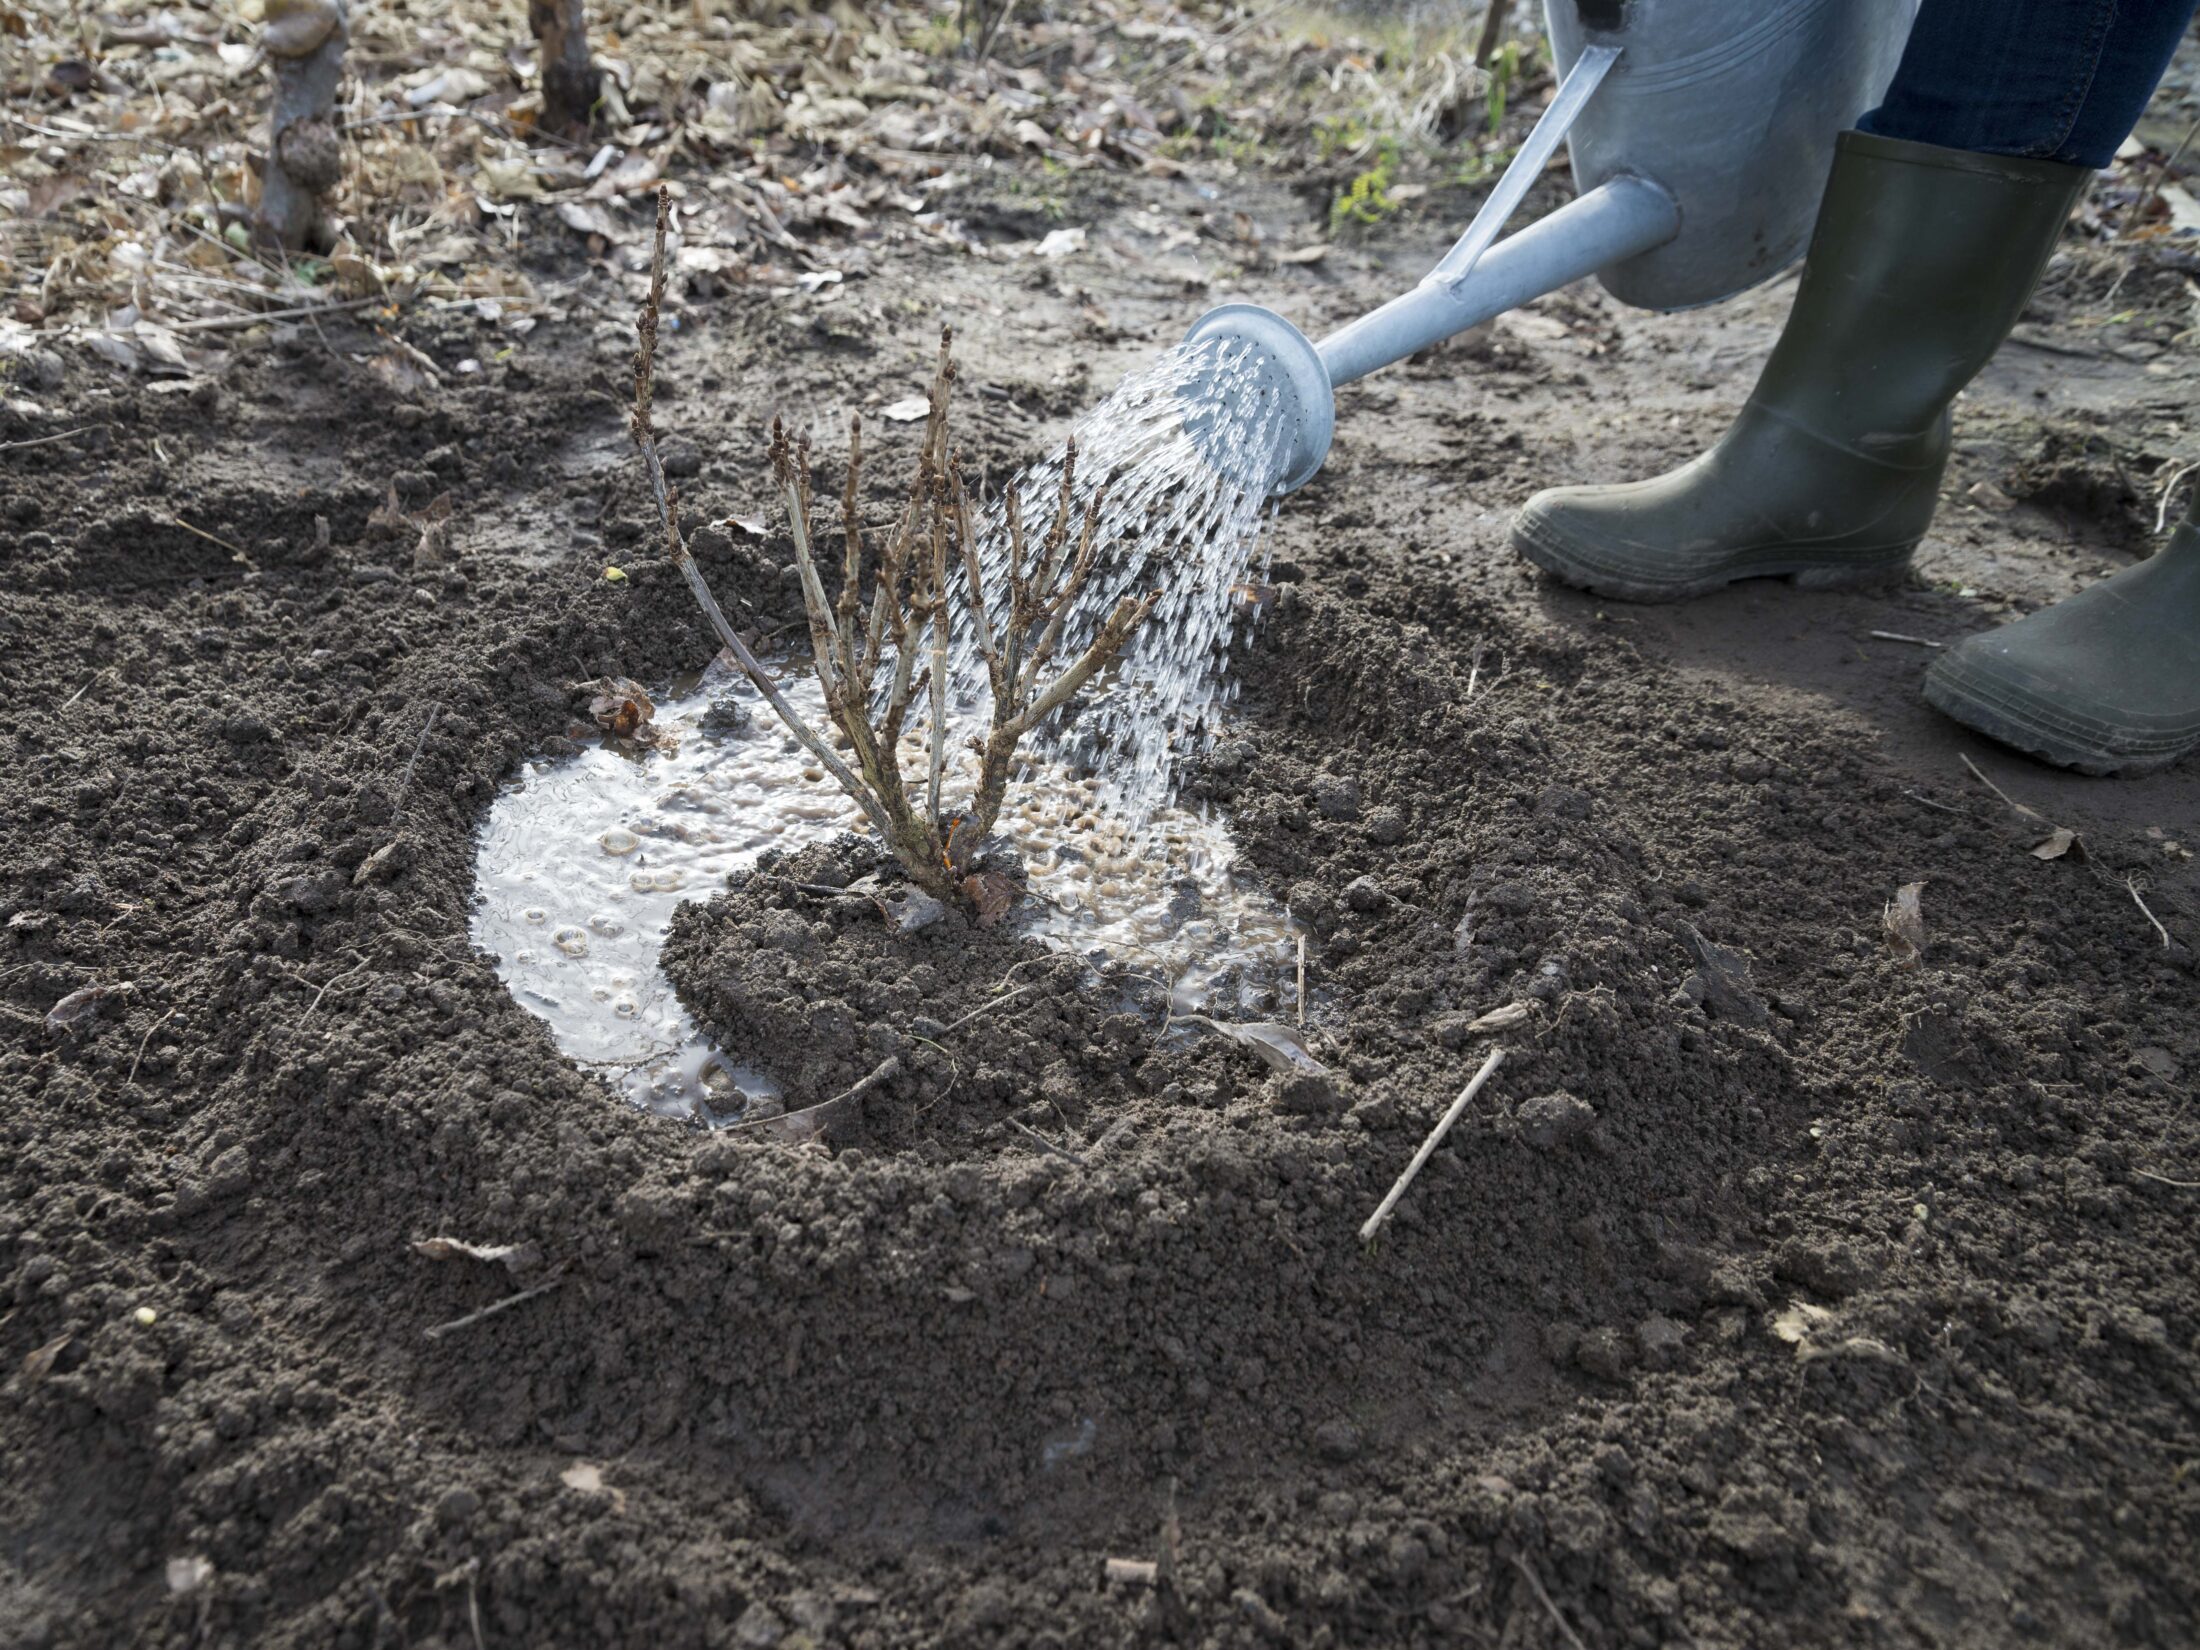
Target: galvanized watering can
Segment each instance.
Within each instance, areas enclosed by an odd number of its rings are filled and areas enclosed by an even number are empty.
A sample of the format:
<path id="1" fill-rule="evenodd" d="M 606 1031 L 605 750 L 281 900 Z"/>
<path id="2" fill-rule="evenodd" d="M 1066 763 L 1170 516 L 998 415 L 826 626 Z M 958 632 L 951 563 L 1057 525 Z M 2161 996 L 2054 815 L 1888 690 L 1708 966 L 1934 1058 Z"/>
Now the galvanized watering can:
<path id="1" fill-rule="evenodd" d="M 1895 72 L 1916 0 L 1546 0 L 1545 15 L 1562 82 L 1559 91 L 1464 234 L 1418 287 L 1314 344 L 1276 312 L 1250 304 L 1223 305 L 1199 319 L 1186 340 L 1242 340 L 1251 354 L 1240 370 L 1247 394 L 1274 398 L 1284 414 L 1275 493 L 1292 491 L 1314 476 L 1327 454 L 1334 426 L 1335 388 L 1591 273 L 1626 304 L 1658 310 L 1683 309 L 1727 297 L 1775 274 L 1800 254 L 1809 236 L 1837 134 L 1876 102 Z M 1577 197 L 1507 240 L 1497 235 L 1562 142 L 1568 142 Z"/>

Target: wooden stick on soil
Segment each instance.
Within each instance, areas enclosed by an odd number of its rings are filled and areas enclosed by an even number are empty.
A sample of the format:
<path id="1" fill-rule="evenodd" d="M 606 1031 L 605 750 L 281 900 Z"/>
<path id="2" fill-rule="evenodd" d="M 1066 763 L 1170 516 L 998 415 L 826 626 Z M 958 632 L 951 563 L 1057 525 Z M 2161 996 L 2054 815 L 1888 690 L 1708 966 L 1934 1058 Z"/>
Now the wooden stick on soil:
<path id="1" fill-rule="evenodd" d="M 501 1298 L 485 1307 L 454 1320 L 424 1330 L 425 1339 L 436 1340 L 555 1290 L 564 1280 L 562 1274 L 544 1283 Z"/>
<path id="2" fill-rule="evenodd" d="M 1513 1558 L 1535 1597 L 1549 1615 L 1573 1650 L 1586 1650 L 1584 1643 L 1557 1607 L 1534 1570 L 1524 1557 L 1516 1553 Z"/>
<path id="3" fill-rule="evenodd" d="M 1395 1207 L 1437 1146 L 1454 1125 L 1477 1094 L 1503 1063 L 1506 1051 L 1501 1047 L 1493 1049 L 1473 1078 L 1431 1131 L 1407 1167 L 1388 1192 L 1377 1209 L 1359 1231 L 1362 1243 L 1371 1241 L 1387 1221 Z"/>
<path id="4" fill-rule="evenodd" d="M 2160 938 L 2162 947 L 2166 949 L 2172 948 L 2172 939 L 2167 929 L 2155 915 L 2144 900 L 2134 880 L 2127 879 L 2125 885 L 2134 902 L 2152 925 Z"/>
<path id="5" fill-rule="evenodd" d="M 2195 1181 L 2176 1179 L 2145 1169 L 2132 1169 L 2132 1174 L 2136 1177 L 2181 1189 L 2200 1189 L 2200 1181 Z"/>

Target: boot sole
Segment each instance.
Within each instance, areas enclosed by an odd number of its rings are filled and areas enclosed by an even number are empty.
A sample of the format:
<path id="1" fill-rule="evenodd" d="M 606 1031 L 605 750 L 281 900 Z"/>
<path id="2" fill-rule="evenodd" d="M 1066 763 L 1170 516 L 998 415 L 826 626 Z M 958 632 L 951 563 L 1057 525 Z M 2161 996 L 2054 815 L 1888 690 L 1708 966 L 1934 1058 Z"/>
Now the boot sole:
<path id="1" fill-rule="evenodd" d="M 1715 571 L 1694 579 L 1645 580 L 1626 568 L 1602 561 L 1532 520 L 1516 519 L 1511 534 L 1512 547 L 1525 559 L 1565 583 L 1602 596 L 1644 604 L 1672 603 L 1709 594 L 1746 579 L 1785 578 L 1799 589 L 1826 590 L 1885 587 L 1906 576 L 1917 540 L 1841 553 L 1844 559 L 1829 561 L 1823 551 L 1815 556 L 1800 556 L 1791 545 L 1771 545 L 1740 552 Z"/>
<path id="2" fill-rule="evenodd" d="M 1956 721 L 2014 749 L 2056 766 L 2096 777 L 2135 776 L 2167 768 L 2200 746 L 2200 733 L 2128 727 L 2099 715 L 2058 707 L 1963 660 L 1951 657 L 1938 661 L 1927 676 L 1923 691 L 1928 702 Z"/>

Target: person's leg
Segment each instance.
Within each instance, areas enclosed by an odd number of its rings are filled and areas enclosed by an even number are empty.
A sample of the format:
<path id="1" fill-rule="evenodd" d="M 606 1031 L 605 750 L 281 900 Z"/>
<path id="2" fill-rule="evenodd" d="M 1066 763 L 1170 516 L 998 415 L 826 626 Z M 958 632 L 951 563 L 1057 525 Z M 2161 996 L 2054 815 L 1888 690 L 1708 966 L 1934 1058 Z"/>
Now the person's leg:
<path id="1" fill-rule="evenodd" d="M 1920 10 L 1894 80 L 1880 105 L 1858 120 L 1859 131 L 1951 148 L 2103 169 L 2139 118 L 2195 11 L 2194 0 L 1927 0 Z"/>
<path id="2" fill-rule="evenodd" d="M 1797 294 L 1779 341 L 1733 425 L 1710 452 L 1666 475 L 1635 483 L 1557 488 L 1537 494 L 1516 515 L 1511 539 L 1522 556 L 1564 581 L 1613 598 L 1642 601 L 1683 600 L 1746 578 L 1787 577 L 1818 588 L 1899 578 L 1932 518 L 1952 444 L 1948 409 L 2016 323 L 2088 172 L 2055 162 L 1984 155 L 1851 131 L 1841 135 Z"/>
<path id="3" fill-rule="evenodd" d="M 2059 765 L 2094 773 L 2139 772 L 2169 764 L 2200 745 L 2200 488 L 2195 489 L 2179 529 L 2155 556 L 2041 612 L 1970 638 L 1937 660 L 1924 685 L 1928 701 L 1966 726 Z M 2195 10 L 2192 0 L 1937 0 L 1922 11 L 1886 100 L 1858 123 L 1862 130 L 1900 139 L 2103 168 L 2135 124 Z M 2057 53 L 2093 69 L 2086 78 L 2060 71 L 2050 60 Z"/>
<path id="4" fill-rule="evenodd" d="M 1549 490 L 1530 500 L 1514 523 L 1515 547 L 1564 581 L 1628 600 L 1678 600 L 1748 577 L 1785 576 L 1824 585 L 1897 575 L 1930 522 L 1950 447 L 1947 408 L 2014 324 L 2088 171 L 2126 136 L 2193 7 L 2193 0 L 1925 0 L 1895 83 L 1865 133 L 1843 136 L 1790 322 L 1737 422 L 1712 453 L 1648 483 Z"/>
<path id="5" fill-rule="evenodd" d="M 2143 772 L 2166 765 L 2200 747 L 2200 487 L 2194 488 L 2182 523 L 2161 551 L 2074 596 L 2021 620 L 1970 637 L 1938 659 L 1926 678 L 1925 697 L 1938 709 L 1982 733 L 2054 764 L 2096 774 Z"/>

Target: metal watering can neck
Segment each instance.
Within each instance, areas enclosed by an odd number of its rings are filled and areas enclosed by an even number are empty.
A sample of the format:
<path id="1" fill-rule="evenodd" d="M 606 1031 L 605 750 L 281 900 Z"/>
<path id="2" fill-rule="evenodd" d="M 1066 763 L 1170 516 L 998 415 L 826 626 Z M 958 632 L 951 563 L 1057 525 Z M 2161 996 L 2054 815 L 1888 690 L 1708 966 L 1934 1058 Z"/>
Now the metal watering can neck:
<path id="1" fill-rule="evenodd" d="M 1599 44 L 1586 49 L 1463 235 L 1416 288 L 1314 344 L 1281 315 L 1256 305 L 1230 304 L 1208 312 L 1187 334 L 1186 342 L 1239 342 L 1251 352 L 1252 393 L 1277 400 L 1285 452 L 1276 493 L 1294 491 L 1319 471 L 1334 430 L 1334 389 L 1500 313 L 1671 238 L 1679 229 L 1679 209 L 1658 185 L 1631 176 L 1611 179 L 1502 243 L 1498 235 L 1623 52 L 1622 47 Z M 1196 439 L 1203 431 L 1199 413 L 1187 421 Z"/>
<path id="2" fill-rule="evenodd" d="M 1502 243 L 1498 236 L 1622 56 L 1622 47 L 1598 43 L 1584 49 L 1552 101 L 1464 233 L 1417 288 L 1322 340 L 1318 348 L 1332 386 L 1345 384 L 1519 305 L 1672 239 L 1681 227 L 1680 209 L 1669 193 L 1649 179 L 1625 174 L 1609 179 Z"/>

